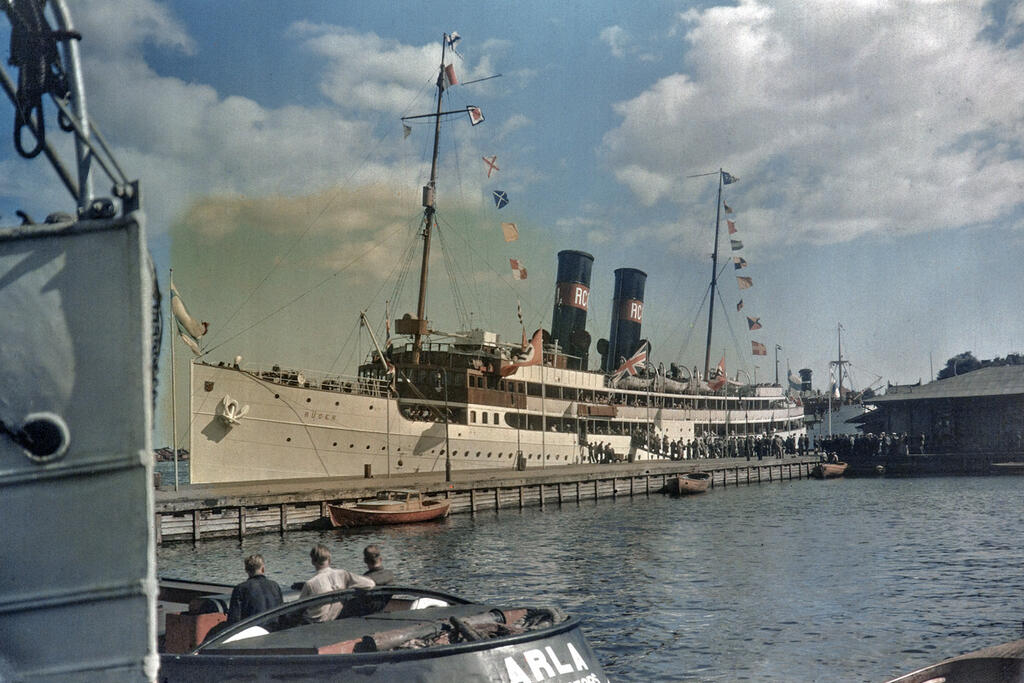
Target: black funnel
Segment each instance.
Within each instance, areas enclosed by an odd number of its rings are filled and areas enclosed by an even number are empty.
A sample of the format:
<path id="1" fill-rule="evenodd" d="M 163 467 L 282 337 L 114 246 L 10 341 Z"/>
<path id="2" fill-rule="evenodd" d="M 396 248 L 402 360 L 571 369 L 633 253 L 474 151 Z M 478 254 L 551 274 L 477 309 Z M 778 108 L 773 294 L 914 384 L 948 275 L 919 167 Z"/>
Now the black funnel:
<path id="1" fill-rule="evenodd" d="M 571 250 L 563 250 L 558 253 L 558 263 L 555 298 L 552 317 L 551 340 L 557 340 L 560 347 L 566 354 L 580 358 L 580 369 L 586 370 L 591 339 L 585 328 L 589 303 L 591 270 L 593 263 L 593 256 L 586 252 Z"/>
<path id="2" fill-rule="evenodd" d="M 642 271 L 632 268 L 615 269 L 615 283 L 610 334 L 608 344 L 608 353 L 604 356 L 605 372 L 612 372 L 618 368 L 622 359 L 628 359 L 638 350 L 641 340 L 641 327 L 643 308 L 644 289 L 647 275 Z"/>

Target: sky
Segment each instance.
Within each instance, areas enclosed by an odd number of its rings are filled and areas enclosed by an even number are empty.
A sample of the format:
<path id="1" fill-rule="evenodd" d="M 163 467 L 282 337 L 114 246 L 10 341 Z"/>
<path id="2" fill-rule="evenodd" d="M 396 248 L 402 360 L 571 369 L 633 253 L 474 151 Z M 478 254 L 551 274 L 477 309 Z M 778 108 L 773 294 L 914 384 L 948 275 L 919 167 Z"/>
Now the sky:
<path id="1" fill-rule="evenodd" d="M 431 112 L 443 33 L 461 34 L 452 62 L 461 83 L 445 91 L 445 111 L 480 106 L 486 121 L 473 127 L 464 115 L 444 117 L 437 196 L 440 238 L 433 243 L 427 313 L 436 329 L 488 328 L 512 342 L 521 336 L 515 304 L 521 302 L 526 328 L 550 327 L 557 251 L 578 248 L 595 256 L 588 329 L 594 341 L 609 335 L 615 268 L 635 267 L 647 273 L 643 330 L 655 362 L 703 366 L 719 168 L 740 179 L 722 190 L 744 247 L 731 252 L 723 221 L 712 365 L 724 356 L 728 374 L 765 382 L 787 369 L 812 368 L 816 389 L 825 386 L 841 323 L 843 346 L 857 388 L 930 380 L 952 356 L 967 350 L 984 359 L 1024 350 L 1021 266 L 1024 184 L 1024 3 L 872 1 L 606 2 L 322 2 L 77 0 L 72 8 L 84 59 L 89 111 L 128 174 L 141 182 L 150 248 L 166 296 L 169 267 L 191 313 L 210 323 L 207 358 L 347 373 L 366 357 L 371 342 L 357 322 L 362 309 L 380 335 L 387 301 L 392 315 L 415 311 L 421 188 L 427 182 L 433 129 L 419 118 L 404 137 L 401 117 Z M 9 144 L 0 151 L 0 219 L 8 225 L 19 208 L 38 218 L 74 207 L 48 165 L 18 158 Z M 502 221 L 518 224 L 519 241 L 503 241 Z M 0 114 L 0 138 L 10 140 L 13 113 Z M 496 188 L 508 192 L 510 204 L 499 211 L 490 200 Z M 528 279 L 514 280 L 509 258 L 521 259 Z M 493 155 L 500 170 L 488 177 L 482 157 Z M 768 356 L 751 356 L 751 340 L 766 344 Z M 740 292 L 734 275 L 750 276 L 754 286 Z M 165 404 L 169 364 L 163 361 L 160 384 Z M 763 328 L 749 332 L 745 314 L 760 319 Z M 733 270 L 731 256 L 745 258 L 746 269 Z"/>

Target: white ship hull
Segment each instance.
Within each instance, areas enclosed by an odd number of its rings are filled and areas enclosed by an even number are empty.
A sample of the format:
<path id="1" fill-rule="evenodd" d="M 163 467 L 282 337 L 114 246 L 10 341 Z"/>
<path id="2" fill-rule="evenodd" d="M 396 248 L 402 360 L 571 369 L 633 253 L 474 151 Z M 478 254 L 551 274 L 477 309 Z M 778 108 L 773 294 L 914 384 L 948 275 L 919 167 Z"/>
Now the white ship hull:
<path id="1" fill-rule="evenodd" d="M 262 372 L 196 363 L 192 365 L 190 467 L 192 483 L 228 482 L 273 479 L 363 476 L 368 465 L 373 476 L 446 470 L 446 426 L 440 418 L 409 419 L 408 399 L 387 398 L 374 381 L 338 378 L 311 381 L 301 373 L 267 379 Z M 578 464 L 587 461 L 586 441 L 608 443 L 619 456 L 643 459 L 651 455 L 633 445 L 632 433 L 649 424 L 668 439 L 688 441 L 709 432 L 718 434 L 775 433 L 785 436 L 802 432 L 802 410 L 778 397 L 768 400 L 731 410 L 717 409 L 712 404 L 729 400 L 722 397 L 653 395 L 655 406 L 630 405 L 644 400 L 645 393 L 620 391 L 614 417 L 579 417 L 603 397 L 611 401 L 612 391 L 601 386 L 604 377 L 598 373 L 531 367 L 521 369 L 516 379 L 548 383 L 562 397 L 574 387 L 589 392 L 590 402 L 530 395 L 523 410 L 484 404 L 458 404 L 467 421 L 447 425 L 452 470 L 513 469 L 520 452 L 529 468 Z M 518 429 L 508 424 L 521 415 L 543 420 L 543 429 Z M 444 399 L 431 398 L 416 403 L 442 409 Z M 683 398 L 690 402 L 688 408 L 664 407 Z M 733 406 L 743 405 L 733 396 Z"/>

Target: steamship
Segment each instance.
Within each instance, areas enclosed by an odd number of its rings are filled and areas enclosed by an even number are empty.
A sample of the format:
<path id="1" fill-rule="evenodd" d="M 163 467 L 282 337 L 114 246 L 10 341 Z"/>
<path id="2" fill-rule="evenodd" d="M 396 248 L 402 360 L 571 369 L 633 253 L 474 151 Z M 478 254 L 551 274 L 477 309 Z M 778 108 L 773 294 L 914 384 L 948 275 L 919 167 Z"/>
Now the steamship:
<path id="1" fill-rule="evenodd" d="M 423 188 L 423 251 L 417 312 L 395 321 L 395 331 L 406 342 L 377 348 L 352 377 L 305 370 L 198 361 L 191 363 L 190 413 L 191 481 L 201 483 L 272 479 L 376 475 L 453 470 L 564 466 L 587 462 L 594 443 L 629 460 L 659 457 L 640 446 L 644 434 L 672 441 L 763 434 L 793 435 L 803 432 L 802 409 L 784 396 L 779 386 L 726 385 L 715 391 L 695 372 L 672 365 L 666 373 L 609 375 L 644 345 L 641 334 L 645 272 L 632 268 L 616 269 L 610 338 L 598 342 L 601 370 L 588 370 L 591 338 L 586 329 L 593 256 L 570 249 L 559 253 L 555 299 L 550 332 L 539 330 L 520 345 L 503 344 L 496 333 L 480 329 L 447 335 L 431 328 L 424 311 L 431 234 L 435 223 L 434 191 L 437 174 L 437 141 L 442 113 L 445 67 L 443 55 L 437 82 L 434 155 L 428 184 Z"/>

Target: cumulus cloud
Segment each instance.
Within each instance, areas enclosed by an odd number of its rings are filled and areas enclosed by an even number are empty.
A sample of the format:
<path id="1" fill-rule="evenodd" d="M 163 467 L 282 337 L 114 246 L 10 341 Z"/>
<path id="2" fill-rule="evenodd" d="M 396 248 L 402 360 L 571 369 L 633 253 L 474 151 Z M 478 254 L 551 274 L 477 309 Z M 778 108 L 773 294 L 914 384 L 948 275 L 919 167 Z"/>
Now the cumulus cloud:
<path id="1" fill-rule="evenodd" d="M 895 6 L 856 2 L 839 7 L 824 0 L 764 4 L 755 0 L 743 0 L 737 5 L 682 12 L 677 34 L 687 48 L 686 69 L 663 78 L 636 97 L 615 105 L 622 122 L 604 136 L 603 153 L 618 178 L 646 205 L 668 200 L 685 202 L 688 194 L 675 191 L 684 175 L 723 167 L 744 178 L 739 190 L 750 208 L 764 210 L 770 235 L 783 242 L 806 240 L 830 242 L 892 231 L 917 232 L 996 221 L 1007 216 L 1019 202 L 1024 173 L 1020 152 L 1024 137 L 1024 93 L 1015 84 L 1024 69 L 1024 53 L 985 39 L 986 16 L 982 7 L 951 1 Z"/>

